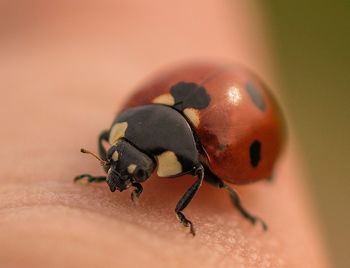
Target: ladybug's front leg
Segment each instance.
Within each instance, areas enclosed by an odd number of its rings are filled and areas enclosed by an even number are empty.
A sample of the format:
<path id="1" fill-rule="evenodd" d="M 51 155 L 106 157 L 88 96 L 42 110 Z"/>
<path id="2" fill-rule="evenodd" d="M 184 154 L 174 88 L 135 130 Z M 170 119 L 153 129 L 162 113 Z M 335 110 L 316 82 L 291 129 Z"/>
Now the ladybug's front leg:
<path id="1" fill-rule="evenodd" d="M 182 212 L 187 206 L 191 201 L 196 193 L 199 189 L 203 181 L 204 177 L 204 167 L 201 165 L 195 169 L 195 175 L 198 177 L 195 183 L 187 190 L 183 196 L 179 201 L 176 206 L 175 211 L 178 218 L 181 223 L 186 227 L 190 227 L 190 232 L 194 237 L 195 233 L 195 229 L 193 223 L 185 217 L 185 216 Z"/>
<path id="2" fill-rule="evenodd" d="M 94 182 L 98 183 L 101 182 L 105 182 L 106 180 L 106 176 L 93 176 L 89 174 L 83 174 L 79 175 L 74 178 L 74 182 L 76 182 L 83 179 L 83 178 L 87 178 L 87 181 L 90 183 Z"/>
<path id="3" fill-rule="evenodd" d="M 101 158 L 101 159 L 106 160 L 107 156 L 106 150 L 102 143 L 103 141 L 107 141 L 108 143 L 109 135 L 109 130 L 104 130 L 106 131 L 101 132 L 98 139 L 98 144 L 99 154 Z"/>
<path id="4" fill-rule="evenodd" d="M 135 188 L 132 193 L 131 196 L 132 201 L 136 204 L 138 203 L 138 200 L 143 190 L 143 188 L 141 184 L 139 183 L 132 183 L 132 186 L 135 187 Z"/>

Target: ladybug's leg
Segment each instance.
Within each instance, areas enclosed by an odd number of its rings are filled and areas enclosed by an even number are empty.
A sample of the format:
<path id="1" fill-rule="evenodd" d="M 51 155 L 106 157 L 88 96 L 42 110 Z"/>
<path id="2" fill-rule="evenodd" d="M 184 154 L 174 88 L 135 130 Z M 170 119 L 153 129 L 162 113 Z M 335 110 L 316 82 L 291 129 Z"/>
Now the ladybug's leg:
<path id="1" fill-rule="evenodd" d="M 268 230 L 267 229 L 267 226 L 265 222 L 263 220 L 256 216 L 251 215 L 241 204 L 241 202 L 239 196 L 236 191 L 232 190 L 234 189 L 229 186 L 230 185 L 224 184 L 224 187 L 228 192 L 230 196 L 231 200 L 234 205 L 245 218 L 249 220 L 252 224 L 256 224 L 256 222 L 260 222 L 262 226 L 264 231 Z"/>
<path id="2" fill-rule="evenodd" d="M 109 132 L 110 131 L 106 130 L 100 133 L 98 140 L 98 146 L 100 158 L 103 160 L 106 160 L 107 153 L 102 143 L 102 141 L 108 141 L 109 133 Z M 84 178 L 87 178 L 87 180 L 89 183 L 96 182 L 104 182 L 106 181 L 106 177 L 104 176 L 93 176 L 89 174 L 83 174 L 79 175 L 74 178 L 74 182 L 76 182 Z M 108 171 L 106 170 L 105 170 L 106 172 Z"/>
<path id="3" fill-rule="evenodd" d="M 89 174 L 83 174 L 79 175 L 74 178 L 74 182 L 76 182 L 84 178 L 87 178 L 87 180 L 89 183 L 96 182 L 96 183 L 101 182 L 105 182 L 106 180 L 106 176 L 96 176 L 96 177 Z"/>
<path id="4" fill-rule="evenodd" d="M 107 141 L 108 143 L 109 135 L 109 130 L 104 130 L 104 131 L 100 133 L 98 140 L 98 146 L 100 158 L 103 160 L 106 160 L 107 154 L 106 150 L 102 143 L 102 141 Z"/>
<path id="5" fill-rule="evenodd" d="M 143 188 L 141 184 L 139 183 L 132 183 L 132 186 L 135 187 L 135 188 L 131 194 L 131 198 L 133 202 L 137 204 L 139 198 L 143 190 Z"/>
<path id="6" fill-rule="evenodd" d="M 193 223 L 185 217 L 185 216 L 182 212 L 187 206 L 193 198 L 196 193 L 199 189 L 203 181 L 204 177 L 204 168 L 201 164 L 195 171 L 195 175 L 197 176 L 197 179 L 195 183 L 187 190 L 183 196 L 179 201 L 176 206 L 175 211 L 178 218 L 181 223 L 186 227 L 190 227 L 190 232 L 194 237 L 195 233 L 195 229 Z"/>
<path id="7" fill-rule="evenodd" d="M 227 184 L 226 184 L 219 178 L 214 174 L 207 168 L 205 170 L 206 177 L 205 175 L 205 181 L 219 188 L 223 188 L 229 193 L 232 204 L 238 209 L 242 216 L 248 220 L 253 224 L 257 224 L 255 223 L 260 222 L 262 226 L 265 231 L 267 230 L 267 226 L 265 222 L 261 219 L 258 217 L 254 216 L 247 211 L 242 205 L 238 194 L 234 189 Z"/>

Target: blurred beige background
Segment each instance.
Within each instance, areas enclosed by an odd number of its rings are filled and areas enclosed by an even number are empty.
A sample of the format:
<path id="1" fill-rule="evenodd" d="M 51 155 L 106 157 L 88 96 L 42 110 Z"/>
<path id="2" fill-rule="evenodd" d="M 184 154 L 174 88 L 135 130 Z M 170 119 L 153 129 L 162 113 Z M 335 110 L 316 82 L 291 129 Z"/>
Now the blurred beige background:
<path id="1" fill-rule="evenodd" d="M 276 68 L 283 88 L 282 94 L 286 103 L 299 140 L 305 166 L 311 175 L 309 184 L 315 199 L 321 221 L 321 226 L 326 234 L 327 244 L 332 256 L 335 267 L 350 267 L 350 207 L 350 166 L 349 162 L 350 142 L 350 73 L 350 1 L 343 0 L 337 1 L 314 0 L 304 1 L 280 1 L 264 0 L 264 7 L 273 38 L 272 43 L 275 52 Z"/>

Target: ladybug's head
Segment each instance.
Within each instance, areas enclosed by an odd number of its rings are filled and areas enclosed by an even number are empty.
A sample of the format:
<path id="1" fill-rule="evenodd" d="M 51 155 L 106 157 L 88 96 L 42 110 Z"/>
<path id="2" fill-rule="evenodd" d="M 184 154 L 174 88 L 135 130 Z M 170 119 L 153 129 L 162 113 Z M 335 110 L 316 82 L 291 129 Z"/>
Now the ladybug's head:
<path id="1" fill-rule="evenodd" d="M 153 159 L 136 148 L 128 142 L 124 140 L 119 140 L 117 144 L 111 146 L 107 153 L 107 161 L 103 164 L 104 168 L 107 173 L 107 182 L 109 186 L 111 191 L 114 192 L 115 190 L 122 191 L 130 187 L 135 183 L 142 183 L 150 177 L 154 170 L 156 165 Z"/>

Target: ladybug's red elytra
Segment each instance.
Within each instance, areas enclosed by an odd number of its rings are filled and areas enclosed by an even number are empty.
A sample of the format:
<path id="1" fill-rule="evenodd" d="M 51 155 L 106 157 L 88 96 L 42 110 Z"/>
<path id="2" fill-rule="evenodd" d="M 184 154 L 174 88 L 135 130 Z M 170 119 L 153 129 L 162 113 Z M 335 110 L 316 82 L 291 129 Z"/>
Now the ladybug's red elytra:
<path id="1" fill-rule="evenodd" d="M 271 177 L 275 163 L 282 147 L 283 135 L 282 121 L 278 106 L 264 84 L 252 73 L 241 67 L 229 65 L 207 64 L 193 64 L 171 70 L 155 77 L 134 93 L 118 114 L 109 129 L 102 132 L 98 140 L 100 158 L 95 155 L 102 163 L 107 176 L 95 177 L 88 174 L 77 176 L 75 181 L 85 178 L 90 182 L 107 182 L 111 191 L 122 191 L 132 186 L 134 189 L 131 196 L 133 201 L 138 199 L 143 189 L 141 184 L 155 173 L 160 177 L 176 177 L 186 174 L 196 176 L 197 180 L 186 192 L 177 204 L 175 211 L 178 218 L 183 225 L 190 228 L 190 232 L 195 235 L 194 224 L 182 213 L 201 186 L 203 180 L 219 188 L 223 188 L 227 190 L 234 205 L 242 215 L 254 224 L 258 221 L 262 222 L 263 229 L 267 228 L 265 223 L 244 209 L 236 192 L 224 181 L 236 184 L 245 184 Z M 110 145 L 107 151 L 103 145 L 104 140 Z M 86 153 L 93 153 L 82 149 Z"/>

